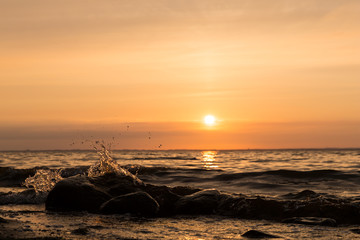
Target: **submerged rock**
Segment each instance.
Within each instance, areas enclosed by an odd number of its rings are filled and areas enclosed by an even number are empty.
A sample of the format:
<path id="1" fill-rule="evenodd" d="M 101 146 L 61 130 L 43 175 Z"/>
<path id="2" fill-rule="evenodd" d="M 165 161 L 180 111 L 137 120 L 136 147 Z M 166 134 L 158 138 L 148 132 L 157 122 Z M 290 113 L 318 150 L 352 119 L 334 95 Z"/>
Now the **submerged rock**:
<path id="1" fill-rule="evenodd" d="M 194 193 L 190 195 L 184 196 L 177 201 L 175 205 L 176 209 L 176 212 L 182 214 L 213 214 L 217 208 L 219 200 L 220 195 L 221 195 L 219 191 L 214 189 L 208 189 L 210 190 L 205 190 Z"/>
<path id="2" fill-rule="evenodd" d="M 329 226 L 333 227 L 337 226 L 337 224 L 336 220 L 329 218 L 308 217 L 307 217 L 295 217 L 291 218 L 285 219 L 281 222 L 286 223 L 292 223 L 308 225 L 312 225 Z"/>
<path id="3" fill-rule="evenodd" d="M 77 235 L 87 235 L 89 233 L 89 229 L 85 227 L 81 227 L 83 228 L 78 228 L 72 231 L 71 233 Z"/>
<path id="4" fill-rule="evenodd" d="M 173 187 L 172 186 L 171 191 L 174 193 L 181 196 L 189 195 L 200 191 L 204 189 L 202 189 L 189 187 L 190 186 L 175 186 L 177 187 Z"/>
<path id="5" fill-rule="evenodd" d="M 306 199 L 319 197 L 320 195 L 313 191 L 309 190 L 303 190 L 303 191 L 296 193 L 291 193 L 283 195 L 284 198 L 291 199 L 297 199 L 302 200 Z"/>
<path id="6" fill-rule="evenodd" d="M 57 183 L 53 189 L 49 193 L 45 203 L 46 210 L 57 211 L 82 211 L 97 212 L 99 208 L 103 203 L 111 198 L 111 196 L 103 190 L 97 187 L 89 181 L 89 178 L 85 176 L 81 176 L 77 175 L 77 176 L 67 178 Z"/>
<path id="7" fill-rule="evenodd" d="M 104 214 L 118 214 L 129 213 L 136 214 L 144 216 L 152 216 L 156 215 L 159 210 L 159 205 L 155 199 L 151 197 L 148 193 L 144 192 L 134 192 L 136 193 L 131 193 L 116 197 L 111 199 L 103 204 L 100 209 L 100 212 Z"/>
<path id="8" fill-rule="evenodd" d="M 358 228 L 354 228 L 356 229 L 350 229 L 350 231 L 356 234 L 360 234 L 360 229 Z"/>
<path id="9" fill-rule="evenodd" d="M 4 219 L 5 218 L 0 217 L 0 223 L 8 223 L 8 220 Z"/>
<path id="10" fill-rule="evenodd" d="M 262 197 L 251 198 L 247 197 L 241 197 L 234 200 L 232 207 L 235 216 L 244 218 L 249 219 L 259 219 L 278 220 L 282 219 L 284 215 L 284 202 L 278 201 L 273 199 L 269 199 Z"/>
<path id="11" fill-rule="evenodd" d="M 151 196 L 158 202 L 160 208 L 159 209 L 158 215 L 163 216 L 169 216 L 174 214 L 175 212 L 175 205 L 174 203 L 178 201 L 180 198 L 180 196 L 172 192 L 171 188 L 164 186 L 157 186 L 149 184 L 145 186 L 145 191 Z"/>
<path id="12" fill-rule="evenodd" d="M 279 236 L 274 235 L 262 232 L 263 231 L 254 230 L 250 230 L 241 235 L 247 238 L 279 238 Z"/>

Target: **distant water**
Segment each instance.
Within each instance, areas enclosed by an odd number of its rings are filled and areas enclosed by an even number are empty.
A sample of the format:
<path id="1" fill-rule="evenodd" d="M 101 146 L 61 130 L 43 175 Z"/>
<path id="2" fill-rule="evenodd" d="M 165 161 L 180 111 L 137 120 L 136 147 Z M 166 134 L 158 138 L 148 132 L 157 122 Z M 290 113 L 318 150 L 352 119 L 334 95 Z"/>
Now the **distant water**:
<path id="1" fill-rule="evenodd" d="M 185 185 L 202 188 L 216 188 L 220 190 L 236 193 L 271 195 L 276 195 L 291 192 L 296 192 L 306 189 L 324 193 L 334 194 L 342 196 L 355 196 L 360 195 L 360 150 L 245 150 L 243 151 L 113 151 L 112 155 L 120 164 L 139 176 L 143 181 L 153 184 L 174 186 L 179 185 Z M 12 152 L 0 152 L 0 187 L 13 188 L 18 188 L 24 179 L 35 172 L 35 168 L 44 167 L 54 169 L 64 168 L 63 175 L 68 176 L 85 172 L 89 166 L 95 163 L 99 157 L 95 151 L 16 151 Z"/>

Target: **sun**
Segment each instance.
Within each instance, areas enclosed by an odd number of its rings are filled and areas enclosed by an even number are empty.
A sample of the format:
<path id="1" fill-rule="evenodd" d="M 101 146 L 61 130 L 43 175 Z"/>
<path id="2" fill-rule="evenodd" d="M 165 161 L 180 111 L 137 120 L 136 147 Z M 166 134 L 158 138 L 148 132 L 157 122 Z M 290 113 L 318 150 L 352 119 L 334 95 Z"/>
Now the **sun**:
<path id="1" fill-rule="evenodd" d="M 213 126 L 215 124 L 216 120 L 216 118 L 212 115 L 206 115 L 204 118 L 204 124 L 208 126 Z"/>

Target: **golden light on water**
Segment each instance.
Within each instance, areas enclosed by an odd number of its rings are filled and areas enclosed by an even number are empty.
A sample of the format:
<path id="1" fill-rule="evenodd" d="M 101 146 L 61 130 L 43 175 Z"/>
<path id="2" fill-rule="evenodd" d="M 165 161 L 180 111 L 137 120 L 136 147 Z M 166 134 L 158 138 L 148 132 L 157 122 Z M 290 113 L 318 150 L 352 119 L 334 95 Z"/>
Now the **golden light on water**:
<path id="1" fill-rule="evenodd" d="M 214 165 L 217 163 L 215 163 L 217 152 L 218 151 L 203 151 L 202 153 L 202 157 L 203 165 L 206 169 L 217 168 L 218 168 L 218 165 Z"/>
<path id="2" fill-rule="evenodd" d="M 213 126 L 215 124 L 216 120 L 216 118 L 212 115 L 206 115 L 204 118 L 204 123 L 208 126 Z"/>

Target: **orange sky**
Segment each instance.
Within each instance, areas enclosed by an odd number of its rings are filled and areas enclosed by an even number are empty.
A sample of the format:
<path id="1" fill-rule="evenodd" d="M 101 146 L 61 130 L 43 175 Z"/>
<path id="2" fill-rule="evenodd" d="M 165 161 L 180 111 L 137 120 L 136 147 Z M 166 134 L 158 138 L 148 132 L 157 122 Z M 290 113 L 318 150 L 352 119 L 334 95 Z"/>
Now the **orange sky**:
<path id="1" fill-rule="evenodd" d="M 356 0 L 287 1 L 247 0 L 194 0 L 69 1 L 48 0 L 20 1 L 0 1 L 0 149 L 51 149 L 86 148 L 81 139 L 113 139 L 115 148 L 156 149 L 160 143 L 164 149 L 175 148 L 187 149 L 212 148 L 223 149 L 238 148 L 360 147 L 360 2 Z M 219 120 L 214 127 L 205 127 L 201 120 L 206 114 L 213 114 Z"/>

